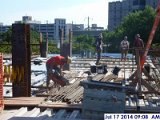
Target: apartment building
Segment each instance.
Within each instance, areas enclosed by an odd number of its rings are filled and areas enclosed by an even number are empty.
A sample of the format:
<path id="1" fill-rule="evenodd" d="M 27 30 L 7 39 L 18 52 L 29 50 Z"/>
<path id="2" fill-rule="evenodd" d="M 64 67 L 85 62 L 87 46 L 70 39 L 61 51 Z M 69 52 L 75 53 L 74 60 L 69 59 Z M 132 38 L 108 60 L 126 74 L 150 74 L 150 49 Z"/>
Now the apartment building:
<path id="1" fill-rule="evenodd" d="M 66 19 L 60 18 L 58 18 L 54 19 L 54 23 L 50 23 L 47 21 L 45 21 L 47 22 L 42 24 L 40 21 L 32 20 L 32 16 L 22 16 L 22 20 L 16 21 L 14 22 L 17 23 L 25 23 L 30 24 L 31 28 L 31 29 L 35 30 L 40 33 L 42 33 L 43 39 L 44 40 L 49 39 L 47 40 L 52 40 L 58 42 L 60 41 L 60 29 L 63 29 L 63 36 L 64 40 L 67 40 L 69 36 L 69 31 L 70 29 L 73 33 L 73 36 L 77 36 L 86 34 L 92 36 L 96 36 L 100 33 L 104 31 L 104 28 L 102 27 L 97 26 L 97 24 L 92 24 L 89 31 L 84 28 L 84 24 L 74 24 L 72 23 L 68 24 L 66 23 Z M 12 26 L 3 26 L 2 22 L 1 24 L 0 22 L 0 34 L 1 32 L 5 32 Z M 97 35 L 94 35 L 95 34 Z"/>
<path id="2" fill-rule="evenodd" d="M 60 39 L 60 29 L 63 29 L 63 36 L 65 41 L 66 37 L 66 19 L 58 18 L 57 17 L 54 21 L 54 27 L 55 25 L 54 30 L 54 40 L 59 41 Z"/>
<path id="3" fill-rule="evenodd" d="M 66 19 L 55 19 L 54 23 L 48 23 L 48 21 L 45 22 L 47 23 L 43 23 L 43 24 L 39 21 L 32 20 L 32 17 L 30 16 L 23 16 L 22 19 L 22 21 L 16 21 L 15 23 L 21 22 L 24 23 L 30 24 L 32 29 L 33 29 L 39 32 L 40 33 L 42 33 L 43 37 L 44 40 L 48 39 L 49 40 L 54 40 L 58 41 L 60 40 L 59 31 L 61 29 L 65 30 L 64 31 L 64 39 L 66 39 Z"/>
<path id="4" fill-rule="evenodd" d="M 42 33 L 43 37 L 44 40 L 48 39 L 49 40 L 54 40 L 54 23 L 47 23 L 45 24 L 33 24 L 31 25 L 33 29 L 39 32 L 40 33 Z"/>
<path id="5" fill-rule="evenodd" d="M 121 0 L 123 1 L 109 2 L 109 6 L 108 15 L 109 13 L 108 20 L 108 29 L 109 31 L 113 31 L 116 27 L 120 25 L 124 17 L 128 15 L 131 11 L 132 12 L 139 10 L 143 10 L 145 7 L 146 6 L 148 5 L 154 7 L 152 8 L 156 8 L 157 6 L 158 0 Z"/>
<path id="6" fill-rule="evenodd" d="M 12 26 L 7 25 L 3 25 L 3 23 L 0 23 L 0 33 L 2 33 L 7 32 L 7 30 Z"/>
<path id="7" fill-rule="evenodd" d="M 73 31 L 83 31 L 84 29 L 84 24 L 72 24 L 72 27 Z"/>

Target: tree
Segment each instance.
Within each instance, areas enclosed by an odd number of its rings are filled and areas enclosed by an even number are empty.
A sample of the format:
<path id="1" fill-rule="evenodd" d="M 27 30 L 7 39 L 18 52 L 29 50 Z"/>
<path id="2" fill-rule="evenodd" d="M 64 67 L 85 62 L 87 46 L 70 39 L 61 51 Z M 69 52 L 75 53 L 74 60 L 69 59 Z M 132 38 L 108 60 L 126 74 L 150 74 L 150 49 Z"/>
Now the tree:
<path id="1" fill-rule="evenodd" d="M 1 42 L 0 40 L 1 44 L 5 44 L 3 45 L 1 45 L 0 50 L 0 52 L 5 53 L 11 53 L 11 41 L 12 29 L 11 28 L 9 29 L 7 30 L 9 31 L 2 33 L 1 37 L 2 35 L 2 40 Z M 33 44 L 39 44 L 40 36 L 39 38 L 39 33 L 31 29 L 30 36 L 30 41 L 31 39 L 30 43 Z M 36 45 L 33 46 L 31 45 L 32 52 L 35 52 L 37 55 L 39 52 L 39 46 L 34 46 Z"/>
<path id="2" fill-rule="evenodd" d="M 11 53 L 11 35 L 12 31 L 10 27 L 7 32 L 1 33 L 1 39 L 0 43 L 2 44 L 0 47 L 0 52 L 3 53 Z"/>
<path id="3" fill-rule="evenodd" d="M 126 34 L 127 35 L 129 40 L 132 45 L 133 41 L 135 34 L 139 33 L 141 36 L 141 37 L 144 41 L 146 43 L 148 39 L 149 34 L 152 28 L 155 16 L 155 10 L 151 7 L 147 6 L 143 11 L 137 11 L 133 13 L 131 13 L 126 17 L 125 17 L 123 22 L 121 26 L 124 30 L 124 34 Z"/>
<path id="4" fill-rule="evenodd" d="M 9 28 L 6 33 L 5 31 L 2 35 L 2 40 L 8 43 L 11 43 L 11 38 L 12 30 L 13 29 Z"/>
<path id="5" fill-rule="evenodd" d="M 92 37 L 87 35 L 81 35 L 77 37 L 76 37 L 73 42 L 73 53 L 80 53 L 80 51 L 89 51 L 93 52 L 94 51 L 94 47 L 93 44 L 95 41 L 96 40 Z"/>
<path id="6" fill-rule="evenodd" d="M 60 53 L 60 49 L 58 48 L 57 47 L 57 42 L 56 42 L 49 40 L 48 43 L 48 53 L 60 54 L 58 53 Z"/>
<path id="7" fill-rule="evenodd" d="M 148 40 L 149 35 L 152 28 L 156 13 L 154 9 L 151 7 L 147 6 L 143 11 L 136 11 L 132 13 L 125 17 L 124 18 L 121 25 L 117 27 L 114 31 L 110 32 L 106 32 L 105 34 L 106 34 L 104 39 L 106 43 L 108 43 L 110 44 L 109 48 L 108 46 L 109 52 L 117 52 L 119 51 L 118 46 L 123 38 L 123 37 L 127 35 L 128 37 L 129 43 L 130 41 L 130 46 L 132 47 L 135 34 L 139 33 L 144 41 L 145 44 Z M 159 43 L 160 34 L 160 27 L 158 27 L 153 43 Z"/>

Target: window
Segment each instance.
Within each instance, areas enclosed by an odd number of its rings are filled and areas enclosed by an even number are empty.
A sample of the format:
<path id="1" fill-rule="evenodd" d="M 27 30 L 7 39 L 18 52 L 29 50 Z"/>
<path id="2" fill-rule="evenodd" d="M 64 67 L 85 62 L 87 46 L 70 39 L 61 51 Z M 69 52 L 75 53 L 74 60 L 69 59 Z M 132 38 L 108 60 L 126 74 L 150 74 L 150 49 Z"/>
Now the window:
<path id="1" fill-rule="evenodd" d="M 145 0 L 140 0 L 140 5 L 145 5 Z"/>
<path id="2" fill-rule="evenodd" d="M 138 5 L 138 0 L 134 0 L 133 3 L 133 5 Z"/>

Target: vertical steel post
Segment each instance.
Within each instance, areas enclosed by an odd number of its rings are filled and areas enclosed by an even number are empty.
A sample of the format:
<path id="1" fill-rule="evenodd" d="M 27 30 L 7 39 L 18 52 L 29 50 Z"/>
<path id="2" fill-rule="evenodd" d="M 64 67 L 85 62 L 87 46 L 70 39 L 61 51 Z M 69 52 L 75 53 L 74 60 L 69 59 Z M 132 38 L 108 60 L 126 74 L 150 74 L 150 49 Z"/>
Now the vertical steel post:
<path id="1" fill-rule="evenodd" d="M 17 97 L 24 96 L 26 97 L 31 96 L 31 60 L 30 55 L 31 57 L 30 48 L 30 25 L 26 24 L 13 24 L 12 27 L 12 80 L 13 82 L 12 87 L 13 93 L 13 97 Z"/>
<path id="2" fill-rule="evenodd" d="M 142 72 L 140 64 L 140 52 L 139 54 L 140 50 L 138 49 L 136 49 L 136 57 L 137 69 L 137 73 L 136 77 L 138 84 L 138 91 L 140 95 L 141 93 L 141 82 L 142 76 Z"/>
<path id="3" fill-rule="evenodd" d="M 70 51 L 69 54 L 70 58 L 72 55 L 72 34 L 73 36 L 72 31 L 73 30 L 69 29 L 69 44 L 70 48 L 69 46 Z"/>
<path id="4" fill-rule="evenodd" d="M 63 55 L 63 44 L 64 40 L 63 42 L 64 37 L 63 39 L 64 35 L 63 37 L 64 32 L 63 29 L 61 29 L 59 30 L 60 36 L 60 55 L 64 56 Z"/>

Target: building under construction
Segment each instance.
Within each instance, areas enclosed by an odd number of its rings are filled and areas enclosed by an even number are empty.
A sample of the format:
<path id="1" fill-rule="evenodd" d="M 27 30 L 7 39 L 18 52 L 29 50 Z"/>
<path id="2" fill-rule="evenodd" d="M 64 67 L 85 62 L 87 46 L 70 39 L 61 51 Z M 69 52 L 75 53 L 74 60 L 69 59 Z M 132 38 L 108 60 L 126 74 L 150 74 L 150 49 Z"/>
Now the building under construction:
<path id="1" fill-rule="evenodd" d="M 45 44 L 40 43 L 41 55 L 46 57 L 40 58 L 31 58 L 30 49 L 30 26 L 26 24 L 13 24 L 12 27 L 13 34 L 12 35 L 12 64 L 5 64 L 3 61 L 5 57 L 2 53 L 0 56 L 0 120 L 24 120 L 28 119 L 47 120 L 100 120 L 104 119 L 104 113 L 159 113 L 160 109 L 160 59 L 158 51 L 151 50 L 149 57 L 148 55 L 149 49 L 159 22 L 160 16 L 160 8 L 158 8 L 156 17 L 148 42 L 144 51 L 144 55 L 140 59 L 139 50 L 141 49 L 132 49 L 135 51 L 135 55 L 133 55 L 126 60 L 122 62 L 118 56 L 118 58 L 110 57 L 105 57 L 101 59 L 101 64 L 95 66 L 96 58 L 75 58 L 70 65 L 66 65 L 64 69 L 64 78 L 68 80 L 70 84 L 62 87 L 53 83 L 52 87 L 48 90 L 45 85 L 46 79 L 45 63 L 48 58 L 46 55 L 47 51 L 47 40 Z M 70 31 L 69 43 L 63 43 L 63 30 L 60 30 L 61 41 L 60 46 L 61 48 L 60 53 L 64 56 L 71 56 L 72 31 Z M 9 83 L 11 84 L 4 84 L 4 79 Z"/>

